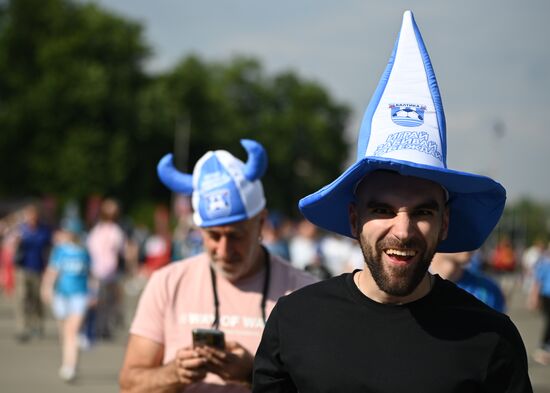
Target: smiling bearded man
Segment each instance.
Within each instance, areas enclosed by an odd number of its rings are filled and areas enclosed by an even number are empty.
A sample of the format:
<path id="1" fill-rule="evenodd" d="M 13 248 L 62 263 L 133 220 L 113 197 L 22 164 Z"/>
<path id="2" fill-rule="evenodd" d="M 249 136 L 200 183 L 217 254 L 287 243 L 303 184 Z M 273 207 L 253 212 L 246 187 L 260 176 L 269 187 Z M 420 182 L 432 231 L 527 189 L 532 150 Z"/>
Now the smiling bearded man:
<path id="1" fill-rule="evenodd" d="M 374 289 L 369 293 L 376 299 L 393 298 L 397 301 L 405 301 L 410 299 L 399 299 L 411 294 L 424 279 L 429 288 L 431 284 L 431 278 L 426 274 L 437 246 L 447 235 L 448 215 L 445 192 L 439 185 L 430 181 L 411 177 L 405 177 L 389 171 L 376 171 L 365 176 L 357 188 L 356 195 L 356 202 L 350 205 L 350 219 L 354 236 L 358 239 L 368 270 L 364 276 L 361 271 L 358 275 L 358 284 L 363 279 L 365 284 L 359 288 L 365 292 L 368 288 Z"/>
<path id="2" fill-rule="evenodd" d="M 359 135 L 356 162 L 334 181 L 298 202 L 301 212 L 311 222 L 326 230 L 357 239 L 363 252 L 366 267 L 304 288 L 280 299 L 267 322 L 254 362 L 253 393 L 293 393 L 366 392 L 389 393 L 493 392 L 532 393 L 523 342 L 515 326 L 506 315 L 498 313 L 452 283 L 428 272 L 430 262 L 435 252 L 456 252 L 475 249 L 481 246 L 499 220 L 505 204 L 506 192 L 500 184 L 487 177 L 448 169 L 446 163 L 446 125 L 439 90 L 427 51 L 411 12 L 404 13 L 401 31 L 388 65 L 365 113 Z"/>

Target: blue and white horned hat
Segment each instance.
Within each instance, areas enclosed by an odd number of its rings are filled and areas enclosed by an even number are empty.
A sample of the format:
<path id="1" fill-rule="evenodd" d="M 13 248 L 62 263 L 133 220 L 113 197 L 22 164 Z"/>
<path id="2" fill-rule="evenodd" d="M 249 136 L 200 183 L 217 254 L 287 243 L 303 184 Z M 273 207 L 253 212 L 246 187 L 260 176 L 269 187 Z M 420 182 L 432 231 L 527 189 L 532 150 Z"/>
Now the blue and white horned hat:
<path id="1" fill-rule="evenodd" d="M 174 167 L 172 154 L 168 154 L 161 159 L 157 167 L 157 172 L 160 179 L 168 188 L 175 192 L 192 196 L 192 204 L 194 211 L 193 218 L 196 225 L 200 227 L 206 227 L 230 224 L 251 218 L 260 212 L 266 205 L 263 189 L 260 179 L 267 169 L 267 155 L 262 145 L 252 140 L 242 139 L 241 144 L 249 154 L 246 164 L 224 150 L 210 151 L 205 154 L 197 161 L 192 175 L 181 173 Z"/>
<path id="2" fill-rule="evenodd" d="M 446 169 L 446 124 L 440 94 L 435 76 L 426 48 L 411 12 L 405 11 L 401 29 L 389 62 L 365 113 L 358 138 L 357 161 L 333 182 L 315 193 L 305 197 L 299 203 L 299 208 L 306 218 L 323 228 L 352 238 L 348 215 L 348 206 L 354 199 L 355 186 L 367 173 L 377 170 L 388 170 L 433 181 L 443 186 L 449 193 L 450 220 L 448 238 L 439 244 L 438 252 L 454 252 L 477 249 L 481 245 L 499 220 L 505 204 L 506 191 L 500 184 L 487 177 Z"/>

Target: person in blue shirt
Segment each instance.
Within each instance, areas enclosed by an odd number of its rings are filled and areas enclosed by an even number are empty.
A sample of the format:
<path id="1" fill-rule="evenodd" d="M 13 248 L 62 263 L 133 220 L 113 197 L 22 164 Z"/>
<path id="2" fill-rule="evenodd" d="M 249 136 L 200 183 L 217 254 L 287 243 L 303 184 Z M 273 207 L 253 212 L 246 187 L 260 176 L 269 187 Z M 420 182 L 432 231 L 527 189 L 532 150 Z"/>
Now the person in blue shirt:
<path id="1" fill-rule="evenodd" d="M 38 206 L 33 204 L 26 207 L 23 211 L 23 222 L 19 228 L 15 258 L 16 269 L 15 306 L 16 339 L 22 343 L 28 341 L 32 336 L 43 336 L 44 317 L 43 306 L 40 300 L 40 288 L 42 276 L 47 263 L 47 258 L 51 244 L 51 232 L 47 225 L 43 224 L 40 220 L 39 210 Z"/>
<path id="2" fill-rule="evenodd" d="M 550 365 L 550 256 L 547 250 L 542 255 L 535 266 L 534 273 L 534 283 L 531 288 L 528 305 L 530 309 L 541 309 L 545 320 L 545 325 L 543 329 L 543 333 L 540 346 L 535 352 L 533 357 L 536 362 L 543 365 Z"/>
<path id="3" fill-rule="evenodd" d="M 90 259 L 87 251 L 79 242 L 81 227 L 80 221 L 76 219 L 67 219 L 62 225 L 59 237 L 59 243 L 53 248 L 48 267 L 45 273 L 41 292 L 44 302 L 51 305 L 54 316 L 59 322 L 59 331 L 62 348 L 62 364 L 58 374 L 64 381 L 70 381 L 75 378 L 78 361 L 78 336 L 88 305 L 89 299 L 88 295 L 89 289 L 88 282 L 90 266 Z"/>
<path id="4" fill-rule="evenodd" d="M 468 268 L 472 257 L 473 252 L 461 252 L 459 253 L 436 253 L 431 263 L 430 272 L 438 274 L 443 278 L 452 281 L 459 287 L 463 289 L 497 311 L 501 312 L 505 312 L 505 298 L 501 289 L 492 279 L 486 276 L 480 271 L 473 271 Z"/>

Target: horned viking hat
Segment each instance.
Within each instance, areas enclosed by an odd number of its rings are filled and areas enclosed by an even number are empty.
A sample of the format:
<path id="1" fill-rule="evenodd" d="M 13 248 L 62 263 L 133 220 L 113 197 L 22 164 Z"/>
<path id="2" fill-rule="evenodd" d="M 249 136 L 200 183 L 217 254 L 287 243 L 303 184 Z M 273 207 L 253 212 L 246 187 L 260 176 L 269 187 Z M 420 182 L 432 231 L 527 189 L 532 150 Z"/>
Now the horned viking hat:
<path id="1" fill-rule="evenodd" d="M 411 11 L 405 11 L 402 26 L 391 57 L 364 115 L 358 139 L 357 161 L 338 178 L 320 190 L 300 200 L 299 207 L 306 218 L 320 227 L 353 238 L 348 219 L 348 206 L 354 199 L 355 186 L 368 173 L 377 170 L 390 170 L 406 176 L 412 176 L 436 182 L 447 190 L 450 215 L 448 238 L 439 244 L 438 252 L 456 252 L 476 249 L 481 245 L 497 223 L 502 213 L 506 197 L 506 191 L 500 184 L 487 177 L 448 169 L 446 162 L 446 124 L 440 94 L 434 72 L 426 48 Z"/>
<path id="2" fill-rule="evenodd" d="M 157 172 L 160 179 L 168 188 L 175 192 L 187 195 L 192 195 L 192 204 L 194 211 L 193 218 L 196 225 L 202 227 L 206 227 L 229 224 L 248 219 L 259 213 L 266 205 L 262 184 L 260 180 L 267 168 L 267 155 L 262 145 L 252 140 L 242 139 L 241 144 L 248 153 L 248 159 L 246 164 L 224 150 L 209 151 L 198 160 L 191 175 L 180 172 L 174 167 L 172 154 L 168 154 L 161 159 L 157 167 Z"/>

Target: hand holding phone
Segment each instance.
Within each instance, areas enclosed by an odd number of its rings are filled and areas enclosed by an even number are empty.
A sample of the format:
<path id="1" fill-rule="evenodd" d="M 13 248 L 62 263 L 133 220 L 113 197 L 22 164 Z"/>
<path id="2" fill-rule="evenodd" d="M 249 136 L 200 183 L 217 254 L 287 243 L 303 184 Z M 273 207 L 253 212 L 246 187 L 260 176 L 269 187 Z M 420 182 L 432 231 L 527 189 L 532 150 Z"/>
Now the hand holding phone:
<path id="1" fill-rule="evenodd" d="M 206 359 L 198 354 L 197 350 L 187 347 L 185 348 L 181 348 L 176 352 L 176 356 L 174 360 L 179 381 L 184 386 L 203 380 L 206 376 L 207 371 L 206 366 Z"/>

